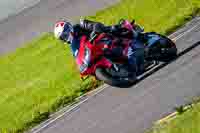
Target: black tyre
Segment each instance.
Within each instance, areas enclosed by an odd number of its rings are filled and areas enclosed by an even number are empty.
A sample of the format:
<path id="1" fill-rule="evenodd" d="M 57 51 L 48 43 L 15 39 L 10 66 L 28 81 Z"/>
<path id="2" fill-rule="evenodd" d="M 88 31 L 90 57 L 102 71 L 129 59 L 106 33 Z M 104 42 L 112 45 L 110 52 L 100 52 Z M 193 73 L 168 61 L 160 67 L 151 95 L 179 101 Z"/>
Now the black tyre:
<path id="1" fill-rule="evenodd" d="M 177 49 L 175 43 L 170 39 L 166 37 L 161 35 L 162 39 L 159 41 L 161 50 L 161 54 L 160 59 L 161 61 L 165 61 L 166 62 L 171 60 L 177 57 Z"/>
<path id="2" fill-rule="evenodd" d="M 112 73 L 111 73 L 104 68 L 97 68 L 95 72 L 97 79 L 100 80 L 104 81 L 105 83 L 111 85 L 111 86 L 122 87 L 128 87 L 134 84 L 136 80 L 137 79 L 132 80 L 134 79 L 131 80 L 127 78 L 129 77 L 127 77 L 113 76 Z"/>
<path id="3" fill-rule="evenodd" d="M 167 62 L 177 57 L 177 49 L 175 44 L 172 40 L 165 36 L 158 34 L 156 35 L 158 35 L 162 38 L 157 42 L 157 45 L 155 45 L 151 48 L 149 49 L 151 49 L 150 52 L 150 57 L 152 54 L 153 59 L 155 60 Z M 154 34 L 156 34 L 155 32 Z"/>

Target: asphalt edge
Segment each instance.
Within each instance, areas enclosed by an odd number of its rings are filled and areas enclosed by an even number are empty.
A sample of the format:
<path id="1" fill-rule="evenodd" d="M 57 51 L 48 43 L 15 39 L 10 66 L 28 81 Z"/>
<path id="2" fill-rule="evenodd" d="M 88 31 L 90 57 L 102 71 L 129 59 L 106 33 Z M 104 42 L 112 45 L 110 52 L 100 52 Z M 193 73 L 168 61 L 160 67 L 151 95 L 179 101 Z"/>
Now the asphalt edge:
<path id="1" fill-rule="evenodd" d="M 167 115 L 159 120 L 155 122 L 155 125 L 158 125 L 166 122 L 170 122 L 169 121 L 174 119 L 174 117 L 175 119 L 177 115 L 181 114 L 183 114 L 176 111 L 172 113 L 171 113 L 168 115 Z M 183 111 L 185 111 L 183 113 L 190 109 L 192 109 L 192 107 L 196 104 L 190 104 L 192 105 L 187 105 L 183 107 Z"/>
<path id="2" fill-rule="evenodd" d="M 103 84 L 103 85 L 93 90 L 88 92 L 81 96 L 75 99 L 75 102 L 54 113 L 50 115 L 49 119 L 46 120 L 40 124 L 33 128 L 27 131 L 27 133 L 37 133 L 44 129 L 48 127 L 54 122 L 61 118 L 63 116 L 67 115 L 69 113 L 74 111 L 74 109 L 87 101 L 93 97 L 94 97 L 102 92 L 107 88 L 109 87 L 109 85 Z M 192 31 L 190 28 L 183 29 L 186 27 L 184 26 L 192 27 L 192 29 L 195 29 L 196 26 L 200 24 L 200 23 L 196 24 L 196 22 L 200 20 L 200 17 L 196 17 L 182 26 L 176 31 L 168 36 L 170 38 L 174 41 L 176 41 L 182 37 L 183 36 Z M 176 112 L 173 112 L 166 116 L 165 116 L 159 120 L 158 120 L 154 123 L 160 123 L 162 121 L 166 120 L 175 116 L 176 114 Z M 177 34 L 179 35 L 176 35 Z M 78 101 L 80 102 L 77 102 Z"/>
<path id="3" fill-rule="evenodd" d="M 82 95 L 82 96 L 76 98 L 73 103 L 72 103 L 56 112 L 51 114 L 48 119 L 43 122 L 35 127 L 31 129 L 26 133 L 37 133 L 42 130 L 46 128 L 54 122 L 56 121 L 65 115 L 70 114 L 72 112 L 79 106 L 83 103 L 84 103 L 98 94 L 104 91 L 105 89 L 105 88 L 109 87 L 108 85 L 104 84 L 103 85 Z"/>

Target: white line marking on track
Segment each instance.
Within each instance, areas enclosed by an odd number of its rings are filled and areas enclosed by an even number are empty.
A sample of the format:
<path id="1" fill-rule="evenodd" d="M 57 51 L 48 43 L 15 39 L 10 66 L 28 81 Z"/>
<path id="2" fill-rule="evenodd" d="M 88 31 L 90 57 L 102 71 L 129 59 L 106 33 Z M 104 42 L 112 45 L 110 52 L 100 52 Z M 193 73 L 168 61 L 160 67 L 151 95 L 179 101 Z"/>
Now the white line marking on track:
<path id="1" fill-rule="evenodd" d="M 44 125 L 40 127 L 34 131 L 31 132 L 33 133 L 37 133 L 49 125 L 57 120 L 62 117 L 66 114 L 70 112 L 74 109 L 79 106 L 83 103 L 87 101 L 93 97 L 101 92 L 106 88 L 109 86 L 105 84 L 106 85 L 104 85 L 96 92 L 91 96 L 76 104 L 66 111 L 62 113 L 54 119 L 48 122 Z"/>
<path id="2" fill-rule="evenodd" d="M 179 33 L 180 34 L 179 32 L 183 32 L 185 29 L 186 26 L 186 30 L 188 26 L 189 28 L 191 24 L 195 22 L 194 21 L 198 20 L 199 22 L 200 18 L 200 17 L 196 17 L 198 18 L 194 18 L 194 20 L 192 20 L 184 25 L 182 25 L 184 26 L 179 28 L 181 29 L 178 29 L 173 33 L 168 36 L 170 38 L 174 36 L 174 35 Z M 196 25 L 196 24 L 195 23 L 195 25 Z"/>
<path id="3" fill-rule="evenodd" d="M 199 23 L 196 25 L 192 28 L 191 28 L 188 30 L 184 32 L 171 40 L 176 41 L 179 39 L 193 30 L 200 25 L 200 23 Z"/>
<path id="4" fill-rule="evenodd" d="M 37 133 L 48 126 L 49 125 L 62 117 L 66 114 L 70 112 L 74 109 L 90 99 L 101 92 L 106 88 L 109 86 L 105 84 L 106 85 L 104 85 L 98 90 L 96 92 L 94 91 L 96 90 L 92 91 L 96 93 L 93 94 L 89 97 L 78 103 L 73 106 L 59 115 L 54 119 L 50 121 L 43 125 L 44 126 L 39 127 L 40 126 L 40 124 L 37 129 L 37 127 L 33 128 L 30 132 L 35 133 Z M 200 23 L 198 23 L 198 24 L 184 32 L 176 37 L 172 39 L 172 40 L 176 42 L 176 41 L 185 35 L 189 33 L 193 30 L 200 25 Z M 81 98 L 80 96 L 79 98 Z"/>

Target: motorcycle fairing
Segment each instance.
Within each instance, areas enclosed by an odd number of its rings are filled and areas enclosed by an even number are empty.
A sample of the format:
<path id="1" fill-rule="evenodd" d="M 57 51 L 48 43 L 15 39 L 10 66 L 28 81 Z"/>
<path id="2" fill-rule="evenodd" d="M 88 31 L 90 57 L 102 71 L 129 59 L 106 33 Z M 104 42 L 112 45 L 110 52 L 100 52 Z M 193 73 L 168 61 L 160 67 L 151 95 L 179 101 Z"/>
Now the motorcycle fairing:
<path id="1" fill-rule="evenodd" d="M 102 56 L 103 55 L 102 51 L 98 50 L 104 47 L 103 44 L 101 46 L 100 44 L 96 45 L 94 41 L 94 44 L 91 44 L 88 40 L 86 36 L 83 36 L 80 41 L 80 45 L 79 52 L 76 59 L 76 63 L 78 64 L 79 69 L 82 76 L 90 74 L 94 74 L 97 67 L 108 68 L 112 66 L 112 64 L 109 60 Z M 96 40 L 97 42 L 99 37 L 100 40 L 99 36 Z"/>

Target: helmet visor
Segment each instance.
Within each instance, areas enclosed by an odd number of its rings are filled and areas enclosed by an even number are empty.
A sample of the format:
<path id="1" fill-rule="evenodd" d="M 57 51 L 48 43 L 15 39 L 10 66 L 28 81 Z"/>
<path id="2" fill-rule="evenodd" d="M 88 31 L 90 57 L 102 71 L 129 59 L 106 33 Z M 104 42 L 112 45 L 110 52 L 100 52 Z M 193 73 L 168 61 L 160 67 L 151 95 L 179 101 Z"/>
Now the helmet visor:
<path id="1" fill-rule="evenodd" d="M 65 42 L 71 43 L 73 35 L 72 37 L 73 29 L 73 27 L 66 24 L 64 27 L 64 29 L 60 37 L 60 39 L 64 41 Z"/>

